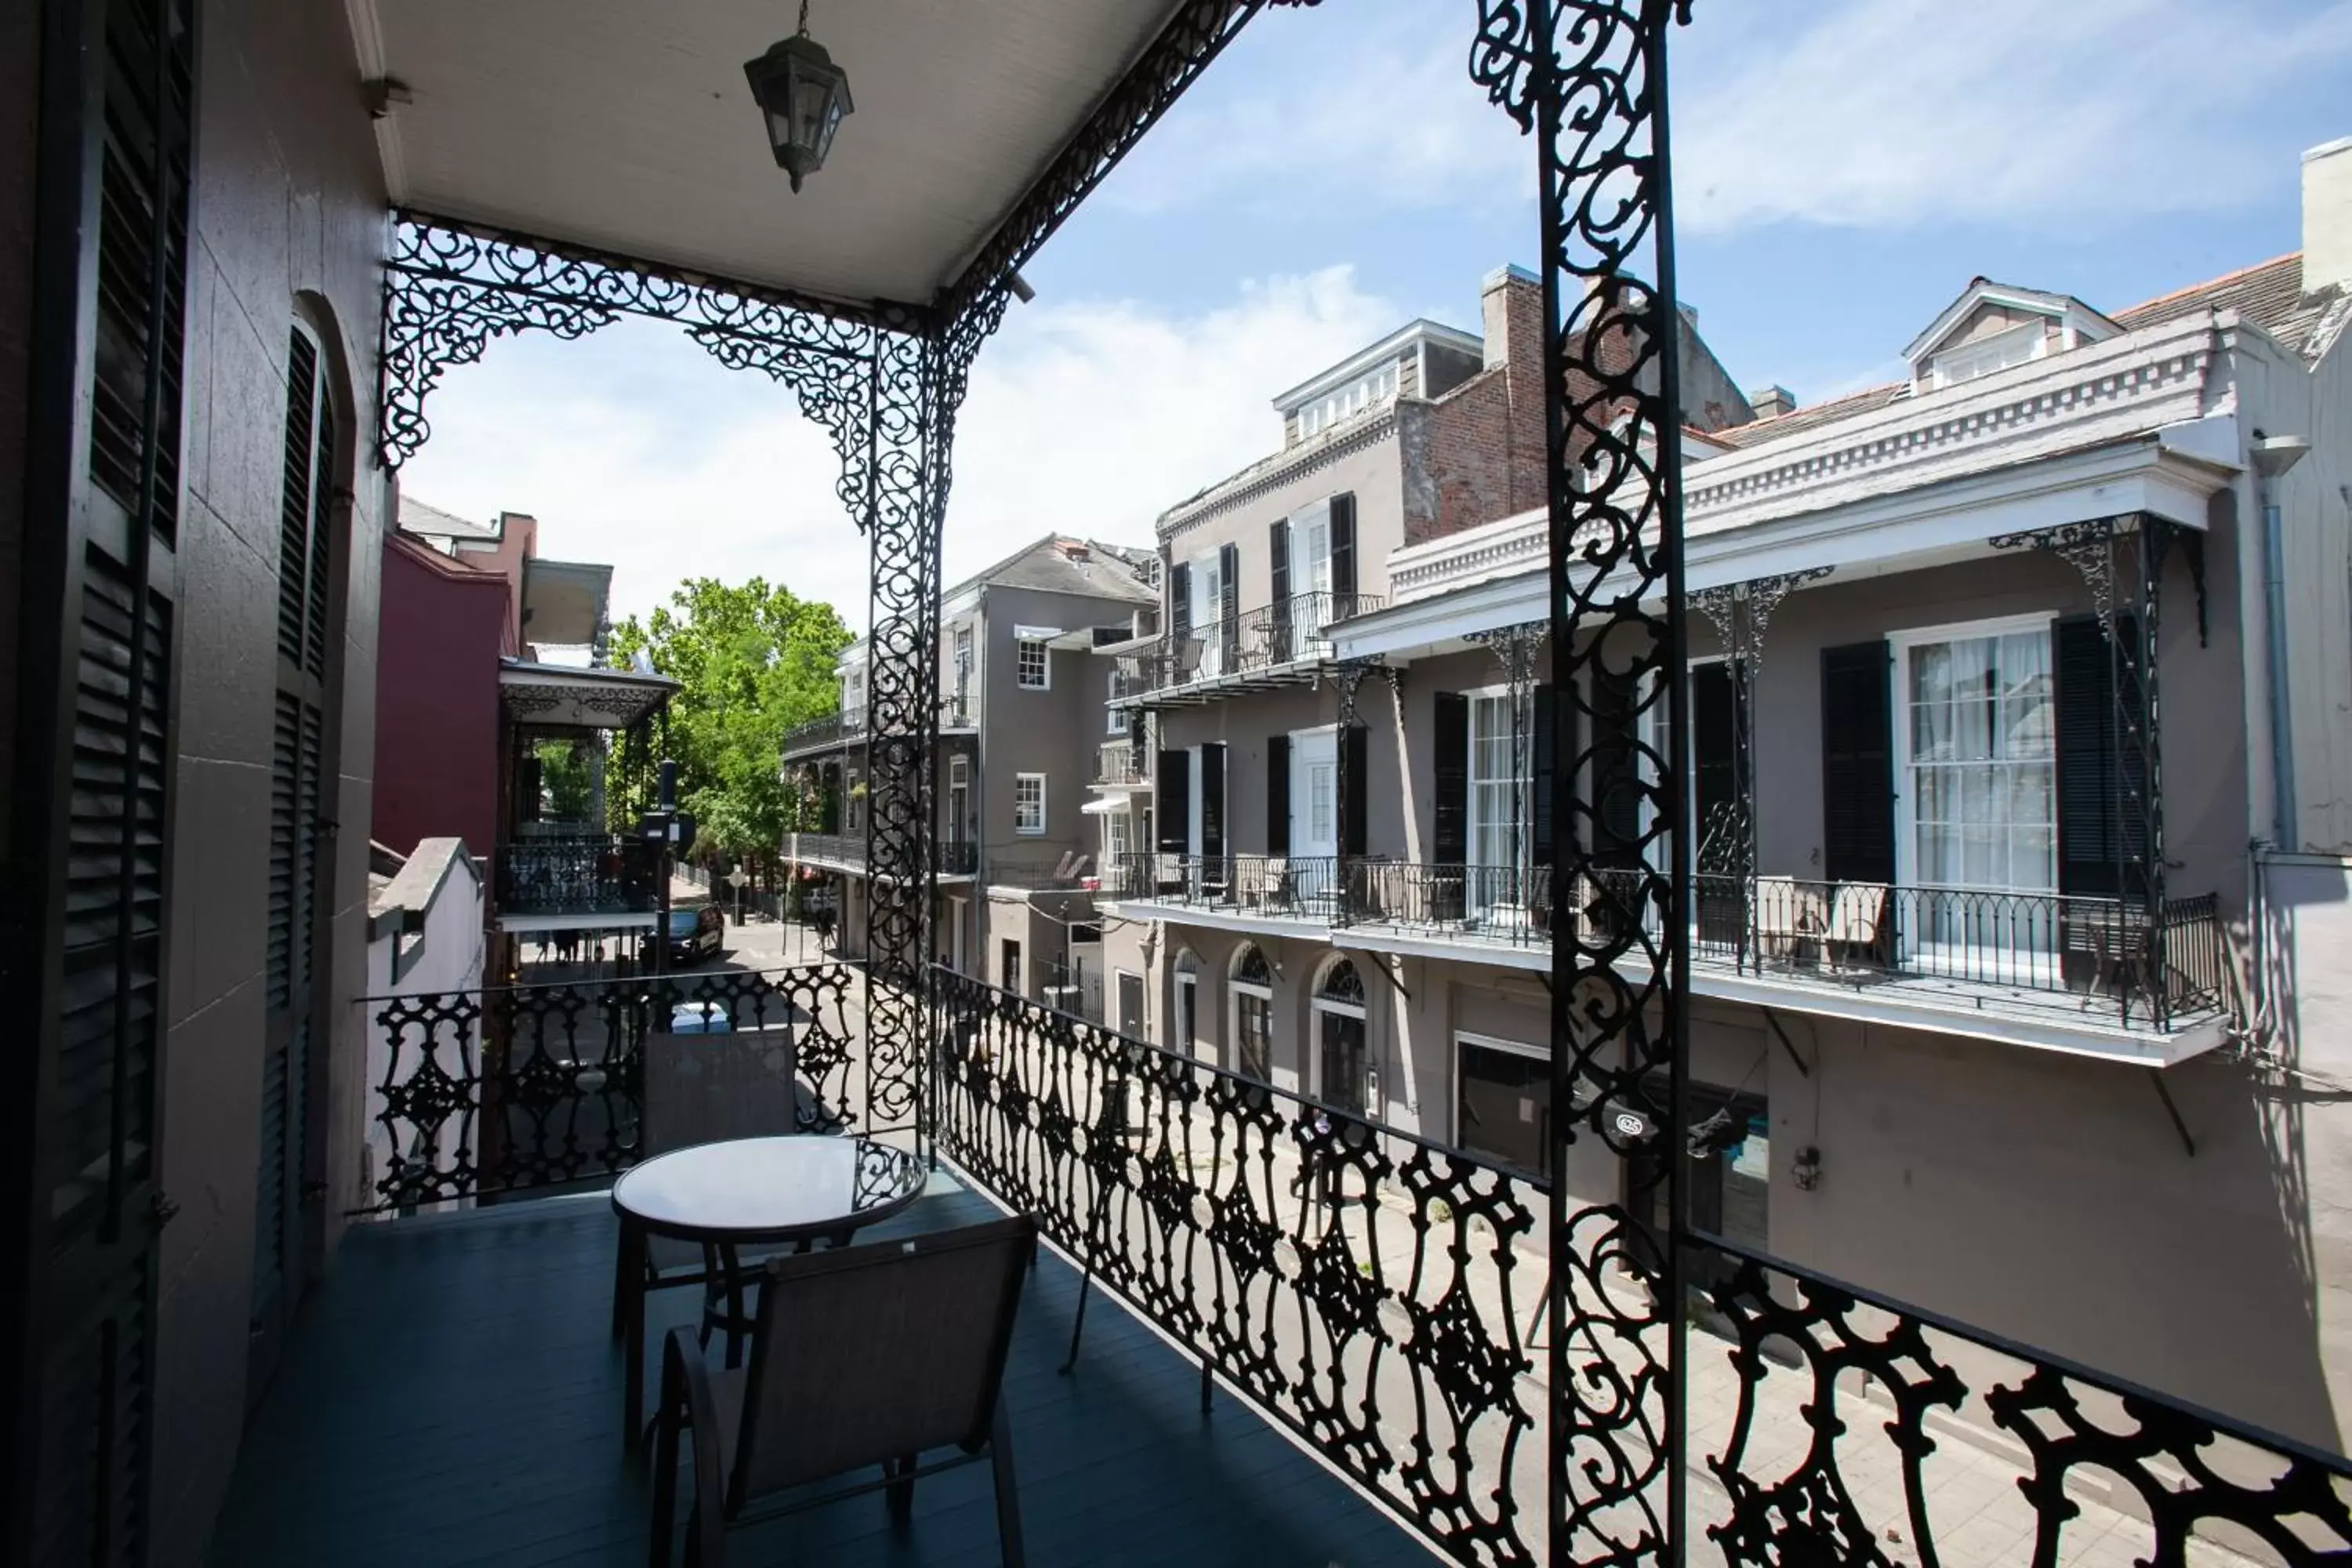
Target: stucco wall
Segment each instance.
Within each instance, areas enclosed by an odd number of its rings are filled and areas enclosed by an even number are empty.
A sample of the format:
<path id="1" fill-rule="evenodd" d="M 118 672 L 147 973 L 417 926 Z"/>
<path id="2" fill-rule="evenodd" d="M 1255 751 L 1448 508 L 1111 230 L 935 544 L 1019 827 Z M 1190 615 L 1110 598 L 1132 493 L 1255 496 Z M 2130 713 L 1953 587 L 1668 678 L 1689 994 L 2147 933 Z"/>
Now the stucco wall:
<path id="1" fill-rule="evenodd" d="M 323 339 L 344 430 L 358 438 L 343 479 L 355 498 L 336 558 L 341 567 L 341 731 L 331 737 L 336 777 L 327 810 L 346 829 L 333 838 L 332 957 L 318 977 L 331 997 L 322 1082 L 313 1085 L 313 1131 L 330 1158 L 319 1213 L 324 1257 L 360 1195 L 363 1050 L 353 998 L 364 986 L 367 823 L 371 818 L 378 586 L 386 487 L 370 455 L 380 275 L 388 226 L 374 145 L 341 9 L 213 0 L 203 7 L 195 230 L 191 257 L 180 688 L 180 756 L 160 1178 L 181 1211 L 163 1234 L 152 1510 L 160 1564 L 197 1560 L 237 1450 L 245 1406 L 261 1054 L 279 498 L 289 324 L 300 310 Z"/>
<path id="2" fill-rule="evenodd" d="M 460 837 L 473 854 L 487 855 L 494 849 L 499 812 L 499 652 L 510 614 L 510 586 L 502 575 L 459 575 L 418 559 L 409 546 L 389 542 L 383 548 L 376 749 L 378 763 L 371 834 L 377 841 L 404 855 L 427 837 Z"/>
<path id="3" fill-rule="evenodd" d="M 1356 500 L 1357 588 L 1362 594 L 1386 595 L 1388 555 L 1405 542 L 1399 448 L 1392 426 L 1387 434 L 1361 442 L 1349 431 L 1314 449 L 1329 455 L 1300 458 L 1301 470 L 1277 483 L 1248 488 L 1161 532 L 1164 557 L 1181 565 L 1231 542 L 1238 548 L 1238 609 L 1243 615 L 1271 604 L 1273 595 L 1269 528 L 1271 521 L 1334 494 L 1351 491 Z M 1196 603 L 1191 609 L 1196 627 L 1211 614 Z M 1368 415 L 1365 428 L 1377 428 L 1385 416 Z M 1301 584 L 1291 584 L 1293 594 L 1306 591 Z"/>

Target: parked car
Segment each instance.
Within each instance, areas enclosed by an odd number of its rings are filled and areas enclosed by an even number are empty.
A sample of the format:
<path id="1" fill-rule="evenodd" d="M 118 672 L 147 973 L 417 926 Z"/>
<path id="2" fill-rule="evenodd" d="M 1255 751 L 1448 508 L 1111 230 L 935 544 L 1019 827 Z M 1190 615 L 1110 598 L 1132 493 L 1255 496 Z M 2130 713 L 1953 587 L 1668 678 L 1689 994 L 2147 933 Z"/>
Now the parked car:
<path id="1" fill-rule="evenodd" d="M 721 954 L 724 948 L 724 916 L 717 905 L 706 904 L 694 908 L 673 910 L 669 915 L 668 960 L 670 968 L 684 967 Z"/>
<path id="2" fill-rule="evenodd" d="M 680 1003 L 674 1006 L 669 1031 L 672 1035 L 695 1034 L 731 1033 L 731 1019 L 725 1005 L 713 1001 Z"/>

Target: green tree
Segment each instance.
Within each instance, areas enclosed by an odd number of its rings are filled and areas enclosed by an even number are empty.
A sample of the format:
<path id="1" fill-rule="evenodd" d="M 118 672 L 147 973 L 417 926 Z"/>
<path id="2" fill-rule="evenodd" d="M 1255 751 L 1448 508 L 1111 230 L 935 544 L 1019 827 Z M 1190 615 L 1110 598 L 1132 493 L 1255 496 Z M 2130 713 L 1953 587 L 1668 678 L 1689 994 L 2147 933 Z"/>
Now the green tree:
<path id="1" fill-rule="evenodd" d="M 831 605 L 803 599 L 759 577 L 740 585 L 689 578 L 643 622 L 633 616 L 614 631 L 611 647 L 624 666 L 642 648 L 656 670 L 680 683 L 669 709 L 667 754 L 679 764 L 678 802 L 698 819 L 697 858 L 733 858 L 773 876 L 784 832 L 800 828 L 804 805 L 780 777 L 782 741 L 789 727 L 834 710 L 839 699 L 835 666 L 851 636 Z M 636 786 L 615 793 L 607 785 L 626 821 L 647 803 L 629 798 Z"/>
<path id="2" fill-rule="evenodd" d="M 585 822 L 589 819 L 593 791 L 588 752 L 593 742 L 541 742 L 535 750 L 541 768 L 541 784 L 545 795 L 544 810 L 547 818 L 561 822 Z"/>

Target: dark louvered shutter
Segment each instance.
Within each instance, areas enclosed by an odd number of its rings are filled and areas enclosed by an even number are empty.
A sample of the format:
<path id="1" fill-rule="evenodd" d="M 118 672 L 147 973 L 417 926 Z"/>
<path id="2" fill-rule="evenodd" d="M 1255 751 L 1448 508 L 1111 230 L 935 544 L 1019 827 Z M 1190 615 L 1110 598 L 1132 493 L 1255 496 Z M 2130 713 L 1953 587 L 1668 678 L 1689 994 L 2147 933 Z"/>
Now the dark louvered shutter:
<path id="1" fill-rule="evenodd" d="M 1340 850 L 1342 855 L 1359 857 L 1368 854 L 1369 750 L 1367 727 L 1359 722 L 1340 731 L 1343 826 Z"/>
<path id="2" fill-rule="evenodd" d="M 1240 627 L 1239 621 L 1238 548 L 1234 543 L 1225 543 L 1219 552 L 1220 603 L 1217 608 L 1223 653 L 1222 668 L 1228 674 L 1237 668 Z"/>
<path id="3" fill-rule="evenodd" d="M 1433 698 L 1432 857 L 1437 870 L 1431 881 L 1432 915 L 1440 920 L 1462 918 L 1465 907 L 1459 870 L 1467 861 L 1467 823 L 1469 718 L 1469 699 L 1457 693 L 1437 692 Z"/>
<path id="4" fill-rule="evenodd" d="M 1269 737 L 1266 754 L 1266 810 L 1265 840 L 1267 854 L 1286 856 L 1290 849 L 1291 772 L 1290 738 L 1286 733 Z"/>
<path id="5" fill-rule="evenodd" d="M 1692 700 L 1691 764 L 1695 773 L 1696 864 L 1702 872 L 1744 873 L 1748 842 L 1740 810 L 1738 775 L 1738 704 L 1730 661 L 1723 660 L 1694 667 L 1689 674 Z"/>
<path id="6" fill-rule="evenodd" d="M 1225 821 L 1226 746 L 1222 743 L 1207 743 L 1200 747 L 1201 785 L 1201 841 L 1202 857 L 1212 860 L 1222 859 L 1226 853 Z"/>
<path id="7" fill-rule="evenodd" d="M 1188 852 L 1188 829 L 1190 808 L 1190 753 L 1182 750 L 1164 750 L 1159 752 L 1154 801 L 1158 831 L 1157 848 L 1160 853 L 1181 855 Z"/>
<path id="8" fill-rule="evenodd" d="M 1550 683 L 1538 683 L 1533 691 L 1530 784 L 1531 859 L 1534 866 L 1554 865 L 1554 795 L 1558 757 L 1560 753 L 1559 728 L 1563 705 L 1557 703 L 1555 689 Z"/>
<path id="9" fill-rule="evenodd" d="M 1169 636 L 1179 639 L 1189 634 L 1192 623 L 1191 605 L 1192 570 L 1190 564 L 1169 565 Z"/>
<path id="10" fill-rule="evenodd" d="M 2144 705 L 2137 700 L 2137 684 L 2127 685 L 2126 703 L 2118 704 L 2115 694 L 2115 663 L 2096 616 L 2063 617 L 2053 629 L 2056 681 L 2059 890 L 2068 895 L 2140 898 L 2146 891 L 2147 822 L 2140 802 L 2146 788 L 2145 750 L 2134 738 L 2145 733 Z M 2129 648 L 2138 635 L 2135 617 L 2118 617 L 2116 634 Z"/>
<path id="11" fill-rule="evenodd" d="M 1890 731 L 1890 655 L 1885 642 L 1872 641 L 1825 648 L 1822 654 L 1822 685 L 1823 876 L 1829 880 L 1892 883 L 1895 875 L 1894 779 Z"/>
<path id="12" fill-rule="evenodd" d="M 1432 853 L 1435 864 L 1449 866 L 1462 865 L 1467 860 L 1468 700 L 1458 693 L 1440 692 L 1434 695 L 1433 767 L 1433 793 Z"/>
<path id="13" fill-rule="evenodd" d="M 1272 637 L 1276 662 L 1286 661 L 1294 655 L 1290 643 L 1291 609 L 1290 555 L 1289 530 L 1286 518 L 1276 518 L 1269 525 Z"/>
<path id="14" fill-rule="evenodd" d="M 306 1270 L 304 1208 L 311 1170 L 307 1131 L 311 1111 L 321 873 L 324 854 L 327 678 L 331 640 L 331 499 L 335 430 L 317 342 L 299 325 L 290 331 L 281 489 L 277 681 L 274 709 L 260 1136 L 257 1154 L 256 1238 L 252 1286 L 253 1346 L 249 1393 L 264 1386 Z"/>
<path id="15" fill-rule="evenodd" d="M 1635 869 L 1643 864 L 1641 834 L 1644 792 L 1641 781 L 1639 685 L 1637 675 L 1596 668 L 1591 675 L 1594 695 L 1593 790 L 1597 840 L 1591 848 L 1593 864 L 1605 868 Z"/>
<path id="16" fill-rule="evenodd" d="M 1335 602 L 1325 618 L 1333 619 L 1344 618 L 1357 613 L 1354 601 L 1358 589 L 1355 497 L 1344 492 L 1331 498 L 1329 515 L 1329 540 L 1332 591 Z"/>
<path id="17" fill-rule="evenodd" d="M 1 1016 L 29 1103 L 17 1109 L 40 1137 L 11 1152 L 26 1179 L 15 1203 L 31 1254 L 4 1260 L 23 1342 L 5 1375 L 25 1507 L 0 1521 L 0 1557 L 47 1564 L 140 1564 L 151 1556 L 148 1479 L 152 1419 L 156 1229 L 164 1211 L 154 1155 L 163 1050 L 176 747 L 172 708 L 179 624 L 178 543 L 195 11 L 189 0 L 98 0 L 50 12 L 86 24 L 41 63 L 85 119 L 44 126 L 43 180 L 95 223 L 37 225 L 37 269 L 96 283 L 35 324 L 34 432 L 24 463 L 26 542 L 0 627 L 20 648 L 13 835 L 0 875 L 16 927 Z M 68 436 L 73 409 L 84 410 L 86 439 Z"/>

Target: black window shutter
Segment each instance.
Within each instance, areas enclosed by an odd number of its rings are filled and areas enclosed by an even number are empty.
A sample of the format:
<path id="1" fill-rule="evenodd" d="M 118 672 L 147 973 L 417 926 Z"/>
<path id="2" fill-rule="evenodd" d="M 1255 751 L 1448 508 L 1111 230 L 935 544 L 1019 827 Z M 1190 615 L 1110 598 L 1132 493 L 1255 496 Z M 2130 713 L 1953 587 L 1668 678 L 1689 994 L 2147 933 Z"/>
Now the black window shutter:
<path id="1" fill-rule="evenodd" d="M 1883 640 L 1826 647 L 1822 652 L 1822 706 L 1823 876 L 1832 881 L 1893 882 L 1895 873 L 1894 784 L 1890 716 L 1890 655 Z"/>
<path id="2" fill-rule="evenodd" d="M 1271 855 L 1289 854 L 1290 795 L 1290 738 L 1286 733 L 1269 737 L 1266 752 L 1267 813 L 1265 830 L 1266 852 Z"/>
<path id="3" fill-rule="evenodd" d="M 1467 861 L 1468 699 L 1457 693 L 1439 692 L 1434 696 L 1433 792 L 1432 853 L 1434 864 L 1455 867 Z"/>
<path id="4" fill-rule="evenodd" d="M 1223 668 L 1229 674 L 1236 668 L 1239 644 L 1238 546 L 1230 542 L 1219 547 L 1220 604 L 1218 607 L 1223 651 Z"/>
<path id="5" fill-rule="evenodd" d="M 2115 696 L 2114 664 L 2097 616 L 2061 618 L 2053 629 L 2057 717 L 2058 890 L 2074 896 L 2137 897 L 2144 893 L 2147 839 L 2143 813 L 2133 798 L 2146 791 L 2145 749 L 2126 737 L 2126 729 L 2144 734 L 2144 712 L 2119 712 Z M 2119 616 L 2116 632 L 2128 647 L 2137 637 L 2136 619 Z"/>
<path id="6" fill-rule="evenodd" d="M 1225 855 L 1225 745 L 1220 742 L 1203 744 L 1201 748 L 1202 785 L 1201 789 L 1202 813 L 1201 837 L 1202 856 L 1212 859 L 1220 859 Z"/>
<path id="7" fill-rule="evenodd" d="M 1191 626 L 1191 584 L 1192 571 L 1189 563 L 1169 565 L 1169 635 L 1179 638 L 1188 634 Z"/>
<path id="8" fill-rule="evenodd" d="M 1342 729 L 1340 738 L 1344 752 L 1342 758 L 1345 793 L 1343 801 L 1344 836 L 1340 847 L 1342 855 L 1361 857 L 1368 854 L 1369 749 L 1367 727 L 1360 723 Z"/>
<path id="9" fill-rule="evenodd" d="M 1190 786 L 1190 753 L 1182 750 L 1163 750 L 1159 753 L 1154 804 L 1157 816 L 1158 834 L 1157 848 L 1160 853 L 1180 854 L 1187 853 Z"/>
<path id="10" fill-rule="evenodd" d="M 1557 731 L 1560 716 L 1554 686 L 1539 682 L 1533 691 L 1530 793 L 1531 858 L 1536 866 L 1554 865 L 1554 832 L 1553 795 L 1559 747 Z"/>
<path id="11" fill-rule="evenodd" d="M 1291 656 L 1288 630 L 1291 619 L 1289 602 L 1290 593 L 1289 531 L 1286 518 L 1276 518 L 1269 524 L 1269 541 L 1271 580 L 1271 618 L 1273 625 L 1275 647 L 1274 657 L 1276 662 L 1286 661 Z"/>
<path id="12" fill-rule="evenodd" d="M 1329 531 L 1332 590 L 1335 601 L 1327 618 L 1341 618 L 1356 614 L 1353 599 L 1357 592 L 1356 531 L 1355 499 L 1352 493 L 1344 492 L 1330 498 Z"/>
<path id="13" fill-rule="evenodd" d="M 1642 863 L 1641 826 L 1643 803 L 1638 740 L 1640 723 L 1638 675 L 1596 668 L 1593 672 L 1595 739 L 1592 757 L 1594 805 L 1599 840 L 1591 847 L 1594 865 L 1609 868 L 1637 868 Z"/>

